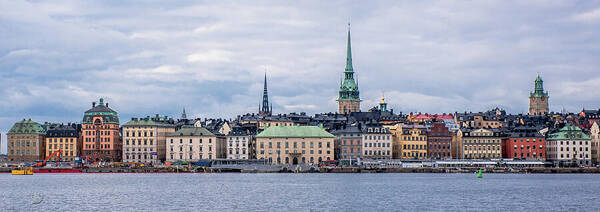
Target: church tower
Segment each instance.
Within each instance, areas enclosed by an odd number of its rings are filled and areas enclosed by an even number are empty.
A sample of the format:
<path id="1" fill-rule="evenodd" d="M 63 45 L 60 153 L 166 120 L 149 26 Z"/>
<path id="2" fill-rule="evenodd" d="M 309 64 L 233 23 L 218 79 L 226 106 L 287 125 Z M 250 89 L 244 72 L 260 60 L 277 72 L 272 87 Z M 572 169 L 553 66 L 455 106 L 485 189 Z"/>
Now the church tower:
<path id="1" fill-rule="evenodd" d="M 541 115 L 546 114 L 549 112 L 549 108 L 548 99 L 549 97 L 547 92 L 544 92 L 543 85 L 543 81 L 539 75 L 539 73 L 535 81 L 535 83 L 534 92 L 531 92 L 529 97 L 530 101 L 529 111 L 529 115 Z"/>
<path id="2" fill-rule="evenodd" d="M 267 81 L 266 72 L 265 74 L 264 81 L 264 85 L 263 96 L 262 105 L 259 105 L 259 115 L 268 116 L 272 115 L 272 105 L 269 104 L 268 95 L 267 85 Z"/>
<path id="3" fill-rule="evenodd" d="M 354 78 L 354 74 L 352 62 L 351 47 L 350 29 L 348 29 L 347 42 L 347 54 L 346 65 L 344 73 L 344 78 L 340 85 L 339 92 L 339 96 L 337 100 L 338 104 L 338 112 L 341 114 L 348 114 L 352 112 L 360 112 L 360 99 L 359 95 L 358 82 Z"/>

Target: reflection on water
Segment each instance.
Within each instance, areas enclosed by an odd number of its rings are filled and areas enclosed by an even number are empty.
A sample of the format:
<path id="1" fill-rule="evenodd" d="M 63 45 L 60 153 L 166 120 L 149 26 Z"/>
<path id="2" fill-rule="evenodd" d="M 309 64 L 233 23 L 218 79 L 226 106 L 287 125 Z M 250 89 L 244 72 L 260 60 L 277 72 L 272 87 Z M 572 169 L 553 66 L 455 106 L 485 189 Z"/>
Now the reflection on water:
<path id="1" fill-rule="evenodd" d="M 201 211 L 212 210 L 259 211 L 283 210 L 292 211 L 383 211 L 402 210 L 406 211 L 491 210 L 547 211 L 552 210 L 598 210 L 600 203 L 597 198 L 600 187 L 600 175 L 535 175 L 485 174 L 482 179 L 476 178 L 474 174 L 38 174 L 31 176 L 14 176 L 7 174 L 0 174 L 0 211 L 38 211 L 127 210 L 162 211 L 166 210 Z"/>

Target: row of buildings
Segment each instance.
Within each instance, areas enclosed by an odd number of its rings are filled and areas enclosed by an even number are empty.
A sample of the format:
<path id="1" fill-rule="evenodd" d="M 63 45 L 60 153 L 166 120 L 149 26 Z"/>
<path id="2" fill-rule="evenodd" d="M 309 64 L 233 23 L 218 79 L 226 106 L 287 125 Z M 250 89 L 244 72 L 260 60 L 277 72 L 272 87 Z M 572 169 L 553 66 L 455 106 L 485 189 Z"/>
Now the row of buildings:
<path id="1" fill-rule="evenodd" d="M 450 159 L 504 159 L 545 160 L 568 164 L 591 165 L 600 163 L 599 127 L 600 119 L 600 110 L 582 110 L 579 114 L 551 113 L 548 106 L 548 92 L 544 91 L 543 81 L 539 75 L 534 82 L 534 90 L 529 95 L 530 105 L 528 114 L 509 114 L 498 108 L 489 111 L 477 113 L 470 112 L 442 114 L 396 113 L 388 107 L 383 96 L 379 105 L 361 112 L 359 90 L 352 63 L 350 31 L 348 32 L 346 65 L 338 94 L 338 111 L 334 113 L 325 113 L 309 116 L 304 113 L 274 114 L 268 97 L 267 78 L 265 73 L 263 96 L 258 113 L 240 115 L 234 119 L 189 119 L 184 109 L 180 119 L 175 119 L 158 115 L 134 118 L 121 125 L 118 114 L 102 99 L 92 103 L 92 108 L 84 112 L 82 122 L 73 124 L 37 123 L 29 119 L 17 122 L 8 133 L 8 160 L 18 162 L 30 162 L 43 159 L 60 150 L 61 159 L 71 161 L 81 158 L 90 161 L 160 164 L 166 161 L 195 161 L 209 159 L 263 159 L 275 164 L 287 164 L 318 163 L 329 160 L 350 159 L 369 159 L 376 160 L 399 159 L 409 160 Z"/>

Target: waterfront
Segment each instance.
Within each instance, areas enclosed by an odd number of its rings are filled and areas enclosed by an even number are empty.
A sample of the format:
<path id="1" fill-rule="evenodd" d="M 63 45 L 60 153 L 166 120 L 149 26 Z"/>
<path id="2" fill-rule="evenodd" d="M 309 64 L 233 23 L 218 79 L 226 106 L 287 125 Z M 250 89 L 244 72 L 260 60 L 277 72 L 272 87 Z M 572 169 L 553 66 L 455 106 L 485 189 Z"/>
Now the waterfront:
<path id="1" fill-rule="evenodd" d="M 44 211 L 48 210 L 69 211 L 88 211 L 92 210 L 113 211 L 117 210 L 134 211 L 210 211 L 220 210 L 235 211 L 394 211 L 398 210 L 411 211 L 468 210 L 523 210 L 532 211 L 599 210 L 600 204 L 595 197 L 600 189 L 600 175 L 576 174 L 485 174 L 483 179 L 477 179 L 474 174 L 231 174 L 121 174 L 39 174 L 31 176 L 14 176 L 7 174 L 0 174 L 0 184 L 5 185 L 0 192 L 0 198 L 3 203 L 0 207 L 0 211 Z"/>

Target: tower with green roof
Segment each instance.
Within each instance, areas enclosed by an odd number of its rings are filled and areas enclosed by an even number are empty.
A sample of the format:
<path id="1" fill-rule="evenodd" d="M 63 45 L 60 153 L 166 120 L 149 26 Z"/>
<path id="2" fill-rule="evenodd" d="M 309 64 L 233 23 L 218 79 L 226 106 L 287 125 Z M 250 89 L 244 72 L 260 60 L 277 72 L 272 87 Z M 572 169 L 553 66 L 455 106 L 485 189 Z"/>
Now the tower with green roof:
<path id="1" fill-rule="evenodd" d="M 351 44 L 350 29 L 348 29 L 347 42 L 347 54 L 346 65 L 343 79 L 340 85 L 339 92 L 339 96 L 337 100 L 338 104 L 338 112 L 342 114 L 347 114 L 351 112 L 360 112 L 360 101 L 358 85 L 358 81 L 354 77 L 354 72 L 352 63 Z"/>
<path id="2" fill-rule="evenodd" d="M 548 113 L 549 111 L 548 97 L 549 98 L 548 92 L 545 92 L 543 86 L 543 81 L 539 75 L 539 73 L 535 81 L 534 92 L 531 92 L 529 97 L 530 101 L 529 112 L 530 115 L 543 115 Z"/>

